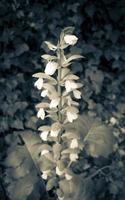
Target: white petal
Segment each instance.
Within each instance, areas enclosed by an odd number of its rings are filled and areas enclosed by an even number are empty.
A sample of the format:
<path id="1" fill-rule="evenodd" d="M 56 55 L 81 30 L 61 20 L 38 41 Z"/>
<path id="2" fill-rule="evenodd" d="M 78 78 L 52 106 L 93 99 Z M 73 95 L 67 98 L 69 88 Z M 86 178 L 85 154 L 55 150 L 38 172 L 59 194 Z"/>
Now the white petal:
<path id="1" fill-rule="evenodd" d="M 59 133 L 58 129 L 57 131 L 55 131 L 51 130 L 50 135 L 52 137 L 57 137 Z"/>
<path id="2" fill-rule="evenodd" d="M 43 175 L 42 173 L 42 178 L 46 180 L 48 177 L 49 172 L 50 174 L 50 170 L 49 170 L 42 171 Z"/>
<path id="3" fill-rule="evenodd" d="M 47 180 L 48 176 L 48 174 L 44 173 L 43 172 L 42 177 L 44 180 Z"/>
<path id="4" fill-rule="evenodd" d="M 54 98 L 56 99 L 52 99 L 50 103 L 50 108 L 56 108 L 58 106 L 60 99 L 61 98 Z"/>
<path id="5" fill-rule="evenodd" d="M 42 121 L 45 117 L 45 112 L 43 108 L 40 108 L 38 112 L 37 113 L 37 117 L 42 119 Z"/>
<path id="6" fill-rule="evenodd" d="M 68 174 L 65 174 L 66 181 L 67 180 L 71 180 L 72 178 L 72 176 Z"/>
<path id="7" fill-rule="evenodd" d="M 64 197 L 58 197 L 59 200 L 64 200 Z"/>
<path id="8" fill-rule="evenodd" d="M 73 92 L 74 96 L 76 99 L 80 99 L 81 97 L 81 92 L 78 90 L 74 90 Z"/>
<path id="9" fill-rule="evenodd" d="M 70 155 L 70 160 L 72 161 L 76 161 L 78 158 L 78 154 L 72 153 Z"/>
<path id="10" fill-rule="evenodd" d="M 78 86 L 76 85 L 78 84 L 74 82 L 76 81 L 73 81 L 67 80 L 65 83 L 66 92 L 68 93 L 68 92 L 72 91 L 72 90 L 77 88 Z"/>
<path id="11" fill-rule="evenodd" d="M 77 139 L 73 139 L 70 144 L 70 148 L 74 148 L 73 149 L 78 147 L 78 140 Z"/>
<path id="12" fill-rule="evenodd" d="M 41 93 L 42 98 L 43 97 L 47 96 L 48 92 L 48 90 L 43 90 Z"/>
<path id="13" fill-rule="evenodd" d="M 45 69 L 45 74 L 49 75 L 53 75 L 58 67 L 58 63 L 54 62 L 48 62 Z"/>
<path id="14" fill-rule="evenodd" d="M 73 121 L 74 120 L 78 118 L 78 114 L 76 113 L 72 113 L 68 111 L 67 110 L 67 115 L 68 121 L 72 123 Z"/>
<path id="15" fill-rule="evenodd" d="M 64 171 L 60 171 L 58 167 L 56 167 L 56 174 L 60 176 L 63 175 Z"/>
<path id="16" fill-rule="evenodd" d="M 49 153 L 49 151 L 45 149 L 41 152 L 41 155 L 44 155 Z"/>
<path id="17" fill-rule="evenodd" d="M 42 88 L 43 84 L 43 80 L 44 79 L 40 78 L 34 83 L 34 87 L 35 85 L 40 91 Z"/>
<path id="18" fill-rule="evenodd" d="M 117 124 L 117 119 L 115 117 L 111 117 L 110 119 L 110 123 L 114 125 Z"/>
<path id="19" fill-rule="evenodd" d="M 68 34 L 64 36 L 64 40 L 66 44 L 72 45 L 76 44 L 78 39 L 75 35 L 70 35 Z"/>
<path id="20" fill-rule="evenodd" d="M 47 137 L 49 133 L 49 131 L 44 131 L 40 134 L 40 138 L 44 141 L 47 141 Z"/>

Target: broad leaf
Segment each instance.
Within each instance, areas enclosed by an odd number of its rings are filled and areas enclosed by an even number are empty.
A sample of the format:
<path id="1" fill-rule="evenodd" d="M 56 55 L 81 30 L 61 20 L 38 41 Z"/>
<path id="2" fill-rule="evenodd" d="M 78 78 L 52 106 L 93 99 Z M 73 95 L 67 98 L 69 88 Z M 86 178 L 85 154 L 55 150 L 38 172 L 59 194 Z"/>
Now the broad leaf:
<path id="1" fill-rule="evenodd" d="M 67 131 L 71 130 L 79 133 L 81 137 L 81 141 L 85 146 L 86 151 L 92 156 L 96 157 L 101 156 L 107 157 L 113 150 L 114 140 L 114 139 L 111 128 L 110 128 L 102 123 L 102 122 L 98 120 L 86 115 L 82 115 L 84 116 L 79 116 L 79 117 L 74 123 L 66 125 L 66 129 Z"/>
<path id="2" fill-rule="evenodd" d="M 34 159 L 32 158 L 36 155 L 31 155 L 30 152 L 25 144 L 24 140 L 20 138 L 17 134 L 16 134 L 11 135 L 13 136 L 9 135 L 5 138 L 9 146 L 10 145 L 7 151 L 7 156 L 4 163 L 6 168 L 5 171 L 5 177 L 4 179 L 7 184 L 7 188 L 6 189 L 9 196 L 11 200 L 27 200 L 28 196 L 32 200 L 34 200 L 32 199 L 38 200 L 44 195 L 45 191 L 44 183 L 43 183 L 40 172 L 38 168 Z M 34 144 L 35 144 L 34 140 L 32 137 L 32 132 L 28 132 L 28 135 L 30 135 L 30 138 L 29 145 Z M 27 134 L 27 132 L 24 133 Z"/>
<path id="3" fill-rule="evenodd" d="M 106 157 L 113 151 L 114 139 L 114 138 L 112 134 L 112 130 L 110 128 L 103 124 L 99 122 L 93 122 L 93 124 L 91 124 L 90 128 L 88 133 L 84 139 L 86 145 L 86 149 L 89 154 L 94 157 L 102 156 Z"/>

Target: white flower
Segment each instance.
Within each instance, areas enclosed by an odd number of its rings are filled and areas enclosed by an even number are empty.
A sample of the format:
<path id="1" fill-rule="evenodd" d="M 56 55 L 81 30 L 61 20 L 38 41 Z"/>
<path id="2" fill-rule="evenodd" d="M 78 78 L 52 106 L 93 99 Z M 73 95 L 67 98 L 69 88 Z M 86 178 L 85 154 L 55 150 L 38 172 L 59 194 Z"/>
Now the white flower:
<path id="1" fill-rule="evenodd" d="M 68 93 L 69 92 L 77 88 L 78 87 L 76 82 L 71 80 L 67 80 L 65 83 L 66 92 Z"/>
<path id="2" fill-rule="evenodd" d="M 53 99 L 52 99 L 50 103 L 50 106 L 48 107 L 52 108 L 56 108 L 58 105 L 60 101 L 60 98 L 58 97 Z"/>
<path id="3" fill-rule="evenodd" d="M 78 154 L 74 153 L 71 153 L 70 156 L 70 160 L 72 161 L 76 161 L 78 158 Z"/>
<path id="4" fill-rule="evenodd" d="M 52 123 L 50 134 L 51 137 L 57 137 L 61 129 L 61 127 L 60 123 L 56 122 L 53 124 Z"/>
<path id="5" fill-rule="evenodd" d="M 49 153 L 49 150 L 45 149 L 43 151 L 42 149 L 41 155 L 44 155 Z"/>
<path id="6" fill-rule="evenodd" d="M 54 62 L 55 61 L 51 61 L 47 63 L 45 70 L 45 74 L 49 75 L 53 75 L 57 69 L 58 67 L 58 63 Z"/>
<path id="7" fill-rule="evenodd" d="M 71 180 L 72 178 L 72 176 L 68 174 L 65 174 L 66 181 L 67 180 Z"/>
<path id="8" fill-rule="evenodd" d="M 50 171 L 51 170 L 47 170 L 42 172 L 43 174 L 42 173 L 42 178 L 45 180 L 47 180 L 48 176 L 48 174 Z"/>
<path id="9" fill-rule="evenodd" d="M 73 121 L 74 120 L 78 118 L 78 109 L 74 107 L 70 106 L 67 108 L 67 114 L 66 112 L 68 121 L 72 123 Z"/>
<path id="10" fill-rule="evenodd" d="M 70 144 L 70 148 L 72 148 L 73 149 L 78 147 L 78 140 L 76 139 L 72 139 L 71 143 Z"/>
<path id="11" fill-rule="evenodd" d="M 45 112 L 43 108 L 40 108 L 38 112 L 37 113 L 37 117 L 42 119 L 43 121 L 45 117 Z"/>
<path id="12" fill-rule="evenodd" d="M 74 35 L 73 35 L 68 34 L 64 36 L 64 40 L 66 44 L 73 45 L 75 45 L 77 42 L 78 38 Z"/>
<path id="13" fill-rule="evenodd" d="M 117 124 L 117 119 L 115 117 L 111 117 L 110 119 L 110 123 L 113 125 Z"/>
<path id="14" fill-rule="evenodd" d="M 36 88 L 40 90 L 41 90 L 43 86 L 43 78 L 39 78 L 34 84 L 34 86 L 38 87 Z"/>
<path id="15" fill-rule="evenodd" d="M 59 200 L 64 200 L 64 197 L 58 197 Z"/>
<path id="16" fill-rule="evenodd" d="M 60 170 L 57 166 L 56 168 L 56 174 L 60 176 L 64 174 L 64 171 L 60 171 Z"/>
<path id="17" fill-rule="evenodd" d="M 43 90 L 41 93 L 42 98 L 43 97 L 46 97 L 48 94 L 48 90 Z"/>
<path id="18" fill-rule="evenodd" d="M 57 137 L 59 133 L 59 130 L 54 131 L 52 130 L 51 129 L 50 136 L 53 137 Z"/>
<path id="19" fill-rule="evenodd" d="M 76 99 L 80 99 L 81 97 L 81 92 L 78 90 L 74 90 L 73 92 L 74 96 Z"/>
<path id="20" fill-rule="evenodd" d="M 40 137 L 43 141 L 47 141 L 47 137 L 49 133 L 49 131 L 43 131 L 42 133 L 41 131 Z"/>
<path id="21" fill-rule="evenodd" d="M 48 174 L 44 173 L 43 172 L 42 177 L 44 180 L 47 180 L 48 176 Z"/>

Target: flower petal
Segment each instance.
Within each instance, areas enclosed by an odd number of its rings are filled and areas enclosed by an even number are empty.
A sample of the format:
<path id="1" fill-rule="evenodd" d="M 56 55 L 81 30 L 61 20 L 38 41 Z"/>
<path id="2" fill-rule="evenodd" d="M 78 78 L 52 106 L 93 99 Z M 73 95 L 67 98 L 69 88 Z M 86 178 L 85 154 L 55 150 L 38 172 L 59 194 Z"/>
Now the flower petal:
<path id="1" fill-rule="evenodd" d="M 50 103 L 50 108 L 56 108 L 58 105 L 60 101 L 60 100 L 59 96 L 58 98 L 52 99 Z"/>
<path id="2" fill-rule="evenodd" d="M 38 90 L 41 90 L 43 85 L 43 78 L 39 78 L 34 84 L 34 86 L 36 86 Z"/>
<path id="3" fill-rule="evenodd" d="M 68 93 L 68 92 L 72 91 L 72 90 L 77 88 L 78 87 L 76 82 L 71 80 L 67 80 L 65 83 L 66 92 Z"/>
<path id="4" fill-rule="evenodd" d="M 73 121 L 74 120 L 78 118 L 78 114 L 76 113 L 72 113 L 69 111 L 67 111 L 67 117 L 68 121 L 72 123 Z"/>
<path id="5" fill-rule="evenodd" d="M 59 133 L 58 129 L 57 131 L 55 131 L 51 130 L 50 135 L 52 137 L 57 137 Z"/>
<path id="6" fill-rule="evenodd" d="M 57 166 L 56 169 L 56 174 L 60 176 L 64 174 L 64 171 L 61 171 Z"/>
<path id="7" fill-rule="evenodd" d="M 40 108 L 37 114 L 37 117 L 42 119 L 43 121 L 45 117 L 45 112 L 43 108 Z"/>
<path id="8" fill-rule="evenodd" d="M 51 61 L 47 63 L 45 70 L 45 74 L 49 75 L 53 75 L 58 67 L 58 63 L 55 62 L 51 62 Z"/>
<path id="9" fill-rule="evenodd" d="M 44 131 L 40 134 L 40 138 L 44 141 L 47 141 L 47 137 L 49 133 L 49 131 Z"/>
<path id="10" fill-rule="evenodd" d="M 81 92 L 78 90 L 74 90 L 73 93 L 75 98 L 77 99 L 81 99 Z"/>
<path id="11" fill-rule="evenodd" d="M 73 35 L 68 34 L 64 36 L 64 40 L 66 44 L 73 45 L 75 45 L 77 42 L 78 38 L 74 35 Z"/>
<path id="12" fill-rule="evenodd" d="M 70 155 L 70 160 L 72 161 L 76 161 L 78 158 L 78 154 L 72 153 Z"/>
<path id="13" fill-rule="evenodd" d="M 43 97 L 46 97 L 48 93 L 48 90 L 43 90 L 41 93 L 42 98 Z"/>
<path id="14" fill-rule="evenodd" d="M 45 149 L 43 151 L 42 149 L 41 155 L 44 155 L 49 153 L 49 150 Z"/>
<path id="15" fill-rule="evenodd" d="M 72 178 L 72 176 L 68 174 L 65 174 L 66 181 L 67 180 L 71 180 Z"/>
<path id="16" fill-rule="evenodd" d="M 70 144 L 70 148 L 72 148 L 73 149 L 78 147 L 78 140 L 77 139 L 73 139 Z"/>

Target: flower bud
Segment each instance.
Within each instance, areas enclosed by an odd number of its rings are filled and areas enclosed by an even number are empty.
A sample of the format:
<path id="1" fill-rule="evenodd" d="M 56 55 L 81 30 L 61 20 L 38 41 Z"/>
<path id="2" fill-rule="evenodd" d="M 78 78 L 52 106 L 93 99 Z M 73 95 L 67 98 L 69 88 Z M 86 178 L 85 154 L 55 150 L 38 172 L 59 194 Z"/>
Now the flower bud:
<path id="1" fill-rule="evenodd" d="M 38 90 L 41 90 L 43 85 L 43 78 L 39 78 L 34 84 L 34 86 L 36 86 Z"/>
<path id="2" fill-rule="evenodd" d="M 58 63 L 54 62 L 55 61 L 51 61 L 47 63 L 45 70 L 45 74 L 49 75 L 53 75 L 57 69 L 58 67 Z"/>
<path id="3" fill-rule="evenodd" d="M 37 114 L 37 117 L 42 119 L 42 121 L 45 117 L 45 112 L 43 108 L 40 108 Z"/>
<path id="4" fill-rule="evenodd" d="M 76 161 L 78 158 L 78 154 L 74 153 L 71 153 L 70 156 L 70 160 L 72 161 Z"/>
<path id="5" fill-rule="evenodd" d="M 78 140 L 76 139 L 72 139 L 71 143 L 70 144 L 70 148 L 75 149 L 73 148 L 78 148 Z"/>
<path id="6" fill-rule="evenodd" d="M 75 35 L 70 35 L 68 34 L 64 36 L 64 40 L 66 44 L 73 45 L 75 45 L 76 44 L 78 39 Z"/>

